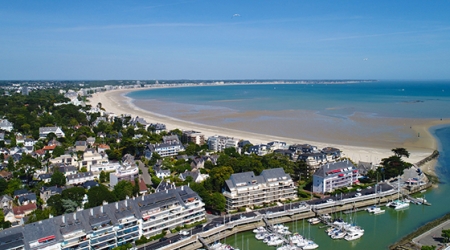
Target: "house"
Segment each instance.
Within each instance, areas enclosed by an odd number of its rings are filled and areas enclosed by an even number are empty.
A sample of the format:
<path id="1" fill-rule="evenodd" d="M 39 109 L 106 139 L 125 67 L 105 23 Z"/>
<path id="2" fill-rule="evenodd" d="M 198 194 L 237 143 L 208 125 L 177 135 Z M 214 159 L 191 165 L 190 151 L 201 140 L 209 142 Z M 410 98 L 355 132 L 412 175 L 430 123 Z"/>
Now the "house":
<path id="1" fill-rule="evenodd" d="M 186 179 L 190 176 L 195 183 L 199 183 L 202 182 L 208 178 L 210 176 L 207 174 L 201 174 L 201 172 L 197 170 L 189 171 L 186 170 L 185 172 L 180 174 L 179 177 L 182 181 L 186 181 Z"/>
<path id="2" fill-rule="evenodd" d="M 49 152 L 50 154 L 53 153 L 54 149 L 58 146 L 54 144 L 54 145 L 45 146 L 42 148 L 45 152 Z"/>
<path id="3" fill-rule="evenodd" d="M 157 123 L 153 124 L 153 123 L 149 125 L 150 130 L 157 134 L 162 133 L 160 132 L 166 131 L 166 126 L 165 124 Z"/>
<path id="4" fill-rule="evenodd" d="M 57 138 L 65 137 L 65 135 L 61 128 L 59 127 L 43 127 L 39 128 L 39 137 L 40 139 L 44 139 L 46 138 L 48 134 L 53 133 L 57 136 Z"/>
<path id="5" fill-rule="evenodd" d="M 205 139 L 203 134 L 199 132 L 195 131 L 183 131 L 181 139 L 182 143 L 188 144 L 189 143 L 193 143 L 201 146 L 201 145 L 205 144 Z"/>
<path id="6" fill-rule="evenodd" d="M 34 193 L 28 193 L 24 195 L 18 197 L 18 204 L 22 206 L 23 205 L 27 205 L 29 203 L 36 203 L 37 199 L 36 194 Z"/>
<path id="7" fill-rule="evenodd" d="M 40 193 L 40 198 L 46 203 L 49 198 L 54 195 L 59 194 L 61 195 L 62 193 L 62 188 L 56 186 L 46 187 L 45 186 L 41 188 Z"/>
<path id="8" fill-rule="evenodd" d="M 106 117 L 97 117 L 95 121 L 93 122 L 92 126 L 95 127 L 96 127 L 102 122 L 108 123 L 108 121 L 107 121 Z"/>
<path id="9" fill-rule="evenodd" d="M 8 195 L 2 195 L 0 198 L 0 208 L 4 210 L 7 209 L 12 209 L 13 203 L 13 198 Z"/>
<path id="10" fill-rule="evenodd" d="M 225 187 L 223 193 L 226 199 L 226 208 L 228 212 L 237 210 L 240 208 L 255 206 L 259 206 L 288 199 L 292 200 L 297 198 L 297 192 L 294 183 L 289 174 L 286 174 L 282 168 L 275 168 L 273 169 L 269 169 L 263 170 L 259 176 L 257 176 L 252 172 L 247 172 L 232 174 L 229 179 L 225 181 Z"/>
<path id="11" fill-rule="evenodd" d="M 138 182 L 139 188 L 139 193 L 140 195 L 144 195 L 148 193 L 148 189 L 143 179 L 141 177 Z M 131 181 L 131 182 L 133 186 L 136 185 L 135 181 Z"/>
<path id="12" fill-rule="evenodd" d="M 101 144 L 99 145 L 98 145 L 97 149 L 98 153 L 106 153 L 106 150 L 110 150 L 110 146 L 105 144 Z"/>
<path id="13" fill-rule="evenodd" d="M 175 142 L 169 141 L 168 143 L 152 144 L 147 145 L 146 150 L 150 151 L 150 155 L 156 152 L 157 153 L 162 157 L 173 156 L 179 155 L 178 154 L 178 152 L 183 151 L 184 147 L 179 142 Z"/>
<path id="14" fill-rule="evenodd" d="M 89 171 L 91 170 L 91 166 L 97 164 L 109 164 L 108 155 L 104 153 L 99 153 L 94 150 L 96 149 L 86 149 L 82 156 L 82 160 L 78 162 L 78 166 L 80 169 L 84 167 Z"/>
<path id="15" fill-rule="evenodd" d="M 330 155 L 333 162 L 334 161 L 339 160 L 341 156 L 341 151 L 339 149 L 331 147 L 326 147 L 321 150 L 321 152 L 327 155 Z"/>
<path id="16" fill-rule="evenodd" d="M 130 122 L 129 122 L 131 126 L 135 127 L 136 129 L 138 128 L 138 124 L 143 126 L 146 131 L 147 129 L 150 125 L 144 118 L 141 118 L 137 116 L 138 117 L 134 117 L 136 118 L 130 120 Z"/>
<path id="17" fill-rule="evenodd" d="M 19 190 L 15 190 L 13 193 L 13 197 L 16 199 L 17 199 L 21 196 L 23 196 L 31 192 L 26 189 L 17 189 Z"/>
<path id="18" fill-rule="evenodd" d="M 289 146 L 289 150 L 293 151 L 297 154 L 311 153 L 318 152 L 317 148 L 318 147 L 307 144 L 296 144 Z"/>
<path id="19" fill-rule="evenodd" d="M 87 190 L 88 190 L 93 187 L 99 186 L 99 183 L 95 181 L 87 181 L 83 183 L 82 186 Z"/>
<path id="20" fill-rule="evenodd" d="M 95 138 L 93 137 L 88 137 L 86 140 L 87 144 L 92 147 L 93 146 L 95 142 Z"/>
<path id="21" fill-rule="evenodd" d="M 6 180 L 7 180 L 11 179 L 13 175 L 12 174 L 12 173 L 5 170 L 1 170 L 0 173 L 0 177 L 1 177 Z"/>
<path id="22" fill-rule="evenodd" d="M 66 185 L 78 185 L 82 184 L 87 181 L 93 181 L 95 176 L 94 175 L 91 171 L 87 171 L 89 172 L 80 172 L 76 174 L 72 174 L 67 176 L 66 179 Z"/>
<path id="23" fill-rule="evenodd" d="M 13 123 L 10 122 L 6 119 L 0 119 L 0 130 L 2 130 L 10 132 L 13 130 Z"/>
<path id="24" fill-rule="evenodd" d="M 24 147 L 26 147 L 29 152 L 30 150 L 30 152 L 34 150 L 34 145 L 36 141 L 34 139 L 30 138 L 26 138 L 24 141 Z"/>
<path id="25" fill-rule="evenodd" d="M 0 141 L 4 141 L 5 137 L 5 133 L 4 132 L 0 132 Z"/>
<path id="26" fill-rule="evenodd" d="M 129 154 L 126 154 L 122 159 L 122 164 L 121 166 L 117 168 L 115 172 L 110 173 L 110 186 L 113 187 L 119 182 L 123 180 L 130 180 L 128 181 L 134 180 L 134 179 L 139 177 L 139 169 L 135 162 L 134 158 L 135 157 Z"/>
<path id="27" fill-rule="evenodd" d="M 288 149 L 277 149 L 273 151 L 275 154 L 279 154 L 289 157 L 290 160 L 296 160 L 295 156 L 296 156 L 295 152 Z"/>
<path id="28" fill-rule="evenodd" d="M 21 133 L 16 133 L 15 140 L 16 138 L 16 143 L 17 145 L 22 144 L 26 143 L 25 142 L 25 138 L 26 139 Z"/>
<path id="29" fill-rule="evenodd" d="M 155 173 L 156 177 L 158 177 L 160 179 L 164 179 L 165 177 L 169 177 L 171 175 L 171 171 L 169 170 L 167 170 L 159 168 L 154 168 Z"/>
<path id="30" fill-rule="evenodd" d="M 193 158 L 190 165 L 191 167 L 191 169 L 199 169 L 204 168 L 204 166 L 205 160 L 201 157 L 197 157 Z"/>
<path id="31" fill-rule="evenodd" d="M 73 156 L 68 154 L 64 154 L 49 160 L 52 164 L 56 164 L 73 165 L 77 165 L 77 160 L 76 156 Z"/>
<path id="32" fill-rule="evenodd" d="M 253 154 L 257 154 L 255 155 L 261 156 L 266 155 L 268 152 L 268 146 L 263 144 L 259 144 L 259 145 L 250 146 L 248 149 L 248 153 Z"/>
<path id="33" fill-rule="evenodd" d="M 176 188 L 175 183 L 171 183 L 170 180 L 162 180 L 155 190 L 155 192 L 166 192 L 168 190 L 174 189 Z"/>
<path id="34" fill-rule="evenodd" d="M 252 145 L 250 141 L 246 140 L 240 140 L 238 143 L 238 147 L 242 148 L 246 146 L 247 145 Z"/>
<path id="35" fill-rule="evenodd" d="M 47 173 L 45 174 L 41 174 L 36 178 L 40 181 L 43 181 L 44 183 L 48 183 L 52 180 L 51 179 L 52 174 L 51 173 Z"/>
<path id="36" fill-rule="evenodd" d="M 376 167 L 374 166 L 372 162 L 365 162 L 359 161 L 357 167 L 360 174 L 360 175 L 365 176 L 371 170 L 375 170 Z"/>
<path id="37" fill-rule="evenodd" d="M 37 209 L 36 203 L 28 203 L 28 204 L 21 206 L 17 206 L 13 207 L 13 211 L 16 221 L 21 219 L 30 214 Z"/>
<path id="38" fill-rule="evenodd" d="M 78 171 L 76 167 L 74 166 L 69 165 L 67 166 L 68 165 L 63 165 L 58 168 L 59 172 L 63 173 L 66 177 L 70 175 L 74 175 L 74 174 L 78 173 Z"/>
<path id="39" fill-rule="evenodd" d="M 340 162 L 329 163 L 322 166 L 314 173 L 313 178 L 313 192 L 318 193 L 327 193 L 332 192 L 337 189 L 344 187 L 348 187 L 354 184 L 359 183 L 359 177 L 360 177 L 358 169 L 351 162 L 347 161 L 342 161 Z"/>
<path id="40" fill-rule="evenodd" d="M 286 142 L 274 141 L 270 142 L 266 145 L 268 146 L 270 151 L 272 151 L 280 149 L 286 149 L 288 148 Z"/>
<path id="41" fill-rule="evenodd" d="M 75 150 L 78 151 L 85 151 L 88 147 L 88 143 L 85 141 L 76 141 L 75 144 Z"/>

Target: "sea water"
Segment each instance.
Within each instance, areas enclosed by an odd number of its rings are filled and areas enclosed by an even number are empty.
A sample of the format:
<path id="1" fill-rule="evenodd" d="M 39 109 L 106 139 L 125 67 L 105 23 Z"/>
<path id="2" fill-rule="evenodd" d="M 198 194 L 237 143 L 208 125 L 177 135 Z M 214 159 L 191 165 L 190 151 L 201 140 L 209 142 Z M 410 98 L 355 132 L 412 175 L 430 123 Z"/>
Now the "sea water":
<path id="1" fill-rule="evenodd" d="M 145 106 L 146 100 L 153 99 L 169 103 L 178 103 L 193 109 L 191 113 L 210 109 L 223 111 L 244 112 L 250 110 L 269 110 L 280 111 L 288 109 L 301 109 L 310 110 L 328 116 L 335 116 L 345 118 L 356 112 L 362 112 L 370 114 L 374 117 L 387 117 L 422 118 L 437 119 L 450 117 L 448 109 L 450 102 L 450 82 L 377 82 L 371 83 L 332 85 L 255 85 L 161 89 L 134 92 L 127 95 L 136 100 L 136 104 L 155 112 L 177 117 L 184 116 L 175 110 L 169 110 L 164 107 L 153 108 Z M 374 215 L 363 212 L 342 216 L 351 216 L 352 221 L 364 228 L 365 232 L 364 236 L 356 241 L 348 242 L 344 240 L 332 240 L 319 225 L 309 226 L 306 222 L 298 221 L 288 224 L 292 230 L 312 239 L 318 243 L 321 249 L 384 249 L 424 224 L 450 212 L 450 200 L 448 196 L 450 192 L 450 126 L 433 127 L 431 131 L 438 141 L 440 154 L 437 164 L 436 171 L 441 181 L 438 186 L 422 194 L 433 206 L 416 205 L 412 204 L 407 210 L 397 211 L 386 207 L 386 213 L 379 215 Z M 242 249 L 274 249 L 255 239 L 253 232 L 243 232 L 227 238 L 220 241 Z"/>

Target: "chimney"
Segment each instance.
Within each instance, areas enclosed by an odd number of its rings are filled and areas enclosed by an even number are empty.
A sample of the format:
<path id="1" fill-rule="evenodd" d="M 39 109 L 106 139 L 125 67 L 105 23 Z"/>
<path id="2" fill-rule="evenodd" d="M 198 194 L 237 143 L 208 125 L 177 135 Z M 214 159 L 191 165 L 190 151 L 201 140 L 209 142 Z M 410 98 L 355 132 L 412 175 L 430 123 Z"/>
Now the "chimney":
<path id="1" fill-rule="evenodd" d="M 128 203 L 126 199 L 125 202 L 125 207 L 128 207 Z"/>
<path id="2" fill-rule="evenodd" d="M 142 196 L 142 201 L 144 201 L 144 196 Z"/>
<path id="3" fill-rule="evenodd" d="M 65 225 L 65 216 L 63 214 L 62 219 L 62 221 Z"/>
<path id="4" fill-rule="evenodd" d="M 118 202 L 116 202 L 116 209 L 118 209 Z"/>
<path id="5" fill-rule="evenodd" d="M 100 207 L 100 212 L 103 213 L 103 206 Z"/>
<path id="6" fill-rule="evenodd" d="M 91 207 L 90 211 L 90 215 L 93 216 L 93 209 Z"/>
<path id="7" fill-rule="evenodd" d="M 73 219 L 76 220 L 76 212 L 74 212 L 73 215 Z"/>

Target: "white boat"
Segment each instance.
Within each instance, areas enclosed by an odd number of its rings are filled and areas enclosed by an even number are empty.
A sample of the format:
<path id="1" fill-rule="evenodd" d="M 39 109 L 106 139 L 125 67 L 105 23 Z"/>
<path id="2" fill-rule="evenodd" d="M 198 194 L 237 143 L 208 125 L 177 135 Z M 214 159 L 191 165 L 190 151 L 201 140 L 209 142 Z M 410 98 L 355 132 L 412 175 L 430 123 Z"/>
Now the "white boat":
<path id="1" fill-rule="evenodd" d="M 276 237 L 273 238 L 266 243 L 269 246 L 275 246 L 280 245 L 284 243 L 284 240 L 280 238 Z"/>
<path id="2" fill-rule="evenodd" d="M 319 218 L 310 218 L 312 219 L 308 219 L 308 222 L 313 225 L 317 224 L 321 222 Z"/>
<path id="3" fill-rule="evenodd" d="M 301 247 L 303 250 L 314 249 L 318 248 L 320 246 L 314 242 L 310 240 L 308 241 L 307 241 L 306 245 L 305 245 Z"/>
<path id="4" fill-rule="evenodd" d="M 380 214 L 385 212 L 385 210 L 382 210 L 380 207 L 376 206 L 372 206 L 366 209 L 366 211 L 368 211 L 370 213 L 376 214 Z"/>
<path id="5" fill-rule="evenodd" d="M 423 198 L 417 198 L 418 201 L 422 203 L 422 204 L 427 202 L 427 200 Z"/>
<path id="6" fill-rule="evenodd" d="M 299 248 L 295 246 L 288 245 L 284 245 L 282 246 L 277 248 L 277 250 L 298 250 Z"/>
<path id="7" fill-rule="evenodd" d="M 354 233 L 352 234 L 347 234 L 344 238 L 345 240 L 350 241 L 355 240 L 361 238 L 363 234 L 361 233 Z"/>
<path id="8" fill-rule="evenodd" d="M 259 233 L 255 235 L 255 238 L 258 240 L 263 240 L 270 234 L 266 233 Z"/>
<path id="9" fill-rule="evenodd" d="M 344 238 L 347 234 L 346 232 L 340 230 L 331 235 L 331 238 L 334 239 L 340 239 Z"/>
<path id="10" fill-rule="evenodd" d="M 295 235 L 293 235 L 288 238 L 291 243 L 297 245 L 301 240 L 302 242 L 303 238 L 300 234 L 296 233 L 293 234 Z"/>
<path id="11" fill-rule="evenodd" d="M 403 201 L 399 200 L 395 200 L 390 203 L 390 207 L 392 207 L 396 210 L 403 209 L 409 207 L 409 203 L 407 203 Z"/>
<path id="12" fill-rule="evenodd" d="M 264 233 L 268 231 L 263 227 L 259 227 L 255 229 L 254 228 L 253 233 L 259 234 L 257 233 Z"/>

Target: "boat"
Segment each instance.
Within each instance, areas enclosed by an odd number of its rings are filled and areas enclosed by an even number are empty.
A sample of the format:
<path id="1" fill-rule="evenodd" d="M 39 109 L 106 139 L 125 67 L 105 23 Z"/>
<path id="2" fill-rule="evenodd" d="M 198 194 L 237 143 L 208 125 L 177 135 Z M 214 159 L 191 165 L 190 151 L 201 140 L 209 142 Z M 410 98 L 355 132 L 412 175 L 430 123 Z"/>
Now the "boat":
<path id="1" fill-rule="evenodd" d="M 266 228 L 265 228 L 261 226 L 262 227 L 259 227 L 253 230 L 253 233 L 257 234 L 262 233 L 266 233 L 267 232 Z"/>
<path id="2" fill-rule="evenodd" d="M 319 245 L 314 242 L 310 240 L 307 240 L 306 244 L 301 247 L 303 250 L 314 249 L 315 249 L 319 247 Z"/>
<path id="3" fill-rule="evenodd" d="M 345 231 L 339 230 L 330 236 L 332 237 L 330 238 L 335 239 L 340 239 L 344 238 L 347 234 Z"/>
<path id="4" fill-rule="evenodd" d="M 298 250 L 299 248 L 295 246 L 291 245 L 284 245 L 282 246 L 277 248 L 277 250 Z"/>
<path id="5" fill-rule="evenodd" d="M 382 210 L 380 207 L 376 206 L 371 206 L 365 210 L 368 211 L 370 213 L 376 214 L 380 214 L 385 212 L 385 210 Z"/>
<path id="6" fill-rule="evenodd" d="M 350 241 L 355 240 L 361 238 L 363 234 L 361 233 L 353 233 L 351 234 L 347 234 L 344 238 L 345 240 Z"/>
<path id="7" fill-rule="evenodd" d="M 310 218 L 312 219 L 308 219 L 308 222 L 312 225 L 313 225 L 317 224 L 321 222 L 319 218 Z"/>
<path id="8" fill-rule="evenodd" d="M 284 243 L 284 240 L 276 236 L 274 237 L 272 237 L 266 244 L 269 246 L 275 246 L 280 245 Z"/>
<path id="9" fill-rule="evenodd" d="M 255 238 L 258 240 L 263 240 L 268 236 L 270 235 L 267 233 L 259 233 L 255 235 Z"/>
<path id="10" fill-rule="evenodd" d="M 409 203 L 399 200 L 394 200 L 396 201 L 392 201 L 389 206 L 395 209 L 395 210 L 399 210 L 402 209 L 407 208 L 409 207 Z"/>

